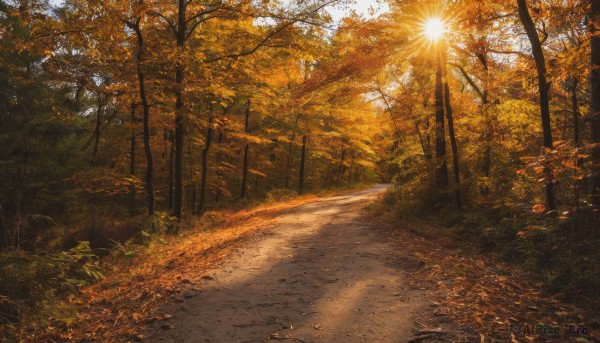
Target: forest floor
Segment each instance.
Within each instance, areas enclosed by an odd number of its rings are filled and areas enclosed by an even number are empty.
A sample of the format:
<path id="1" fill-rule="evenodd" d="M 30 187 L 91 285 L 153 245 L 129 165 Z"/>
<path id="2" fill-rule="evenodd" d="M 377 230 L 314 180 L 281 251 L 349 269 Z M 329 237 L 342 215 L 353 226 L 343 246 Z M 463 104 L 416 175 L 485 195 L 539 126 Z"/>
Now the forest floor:
<path id="1" fill-rule="evenodd" d="M 385 218 L 375 217 L 366 210 L 385 190 L 386 186 L 379 185 L 366 189 L 322 199 L 308 199 L 281 204 L 232 217 L 224 227 L 150 249 L 151 253 L 108 275 L 105 280 L 72 299 L 81 312 L 69 326 L 28 332 L 23 336 L 33 341 L 249 342 L 284 341 L 291 342 L 600 342 L 597 313 L 587 313 L 553 295 L 544 294 L 518 267 L 504 265 L 493 258 L 446 247 L 435 240 L 415 234 L 414 228 L 425 223 L 409 222 L 392 225 Z M 521 331 L 510 334 L 510 324 L 518 325 Z"/>

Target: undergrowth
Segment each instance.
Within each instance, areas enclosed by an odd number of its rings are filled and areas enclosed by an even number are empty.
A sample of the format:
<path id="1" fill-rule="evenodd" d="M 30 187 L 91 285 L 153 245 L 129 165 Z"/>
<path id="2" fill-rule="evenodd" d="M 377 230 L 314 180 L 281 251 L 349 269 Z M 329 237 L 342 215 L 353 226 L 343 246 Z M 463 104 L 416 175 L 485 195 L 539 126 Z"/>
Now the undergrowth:
<path id="1" fill-rule="evenodd" d="M 387 216 L 388 220 L 418 234 L 437 241 L 449 247 L 455 247 L 493 256 L 502 261 L 514 264 L 531 276 L 544 289 L 550 293 L 559 293 L 569 301 L 573 301 L 585 307 L 594 306 L 600 303 L 600 257 L 597 253 L 597 247 L 600 243 L 600 233 L 597 214 L 583 210 L 578 213 L 537 211 L 533 204 L 521 203 L 513 204 L 481 201 L 459 211 L 452 203 L 441 201 L 442 197 L 426 191 L 426 187 L 408 190 L 396 186 L 385 194 L 380 202 L 372 206 L 371 210 L 379 215 Z M 425 225 L 415 225 L 420 222 Z"/>
<path id="2" fill-rule="evenodd" d="M 116 235 L 114 239 L 102 236 L 102 242 L 84 240 L 72 243 L 67 242 L 72 239 L 66 236 L 70 229 L 63 228 L 53 229 L 54 234 L 60 229 L 66 237 L 57 237 L 56 250 L 44 249 L 29 250 L 20 248 L 0 252 L 0 341 L 18 341 L 19 332 L 32 326 L 41 327 L 68 327 L 76 317 L 78 309 L 68 299 L 69 295 L 78 295 L 84 287 L 96 283 L 107 273 L 121 273 L 138 260 L 158 260 L 162 256 L 152 256 L 148 254 L 160 254 L 163 248 L 153 248 L 159 246 L 167 246 L 181 242 L 202 232 L 211 231 L 236 222 L 236 217 L 247 218 L 277 207 L 278 203 L 314 198 L 314 194 L 300 196 L 294 190 L 276 189 L 268 193 L 266 197 L 238 203 L 230 209 L 207 211 L 200 216 L 188 216 L 180 221 L 166 212 L 157 212 L 153 217 L 145 219 L 135 218 L 128 223 L 127 230 L 132 231 L 126 235 L 127 239 L 123 239 Z M 102 234 L 102 230 L 115 230 L 110 227 L 120 226 L 116 218 L 96 218 L 89 226 L 93 228 L 92 238 Z M 62 252 L 59 248 L 65 244 L 75 245 L 70 249 Z M 321 196 L 328 195 L 341 190 L 320 191 Z M 366 185 L 354 185 L 343 190 L 362 188 Z"/>

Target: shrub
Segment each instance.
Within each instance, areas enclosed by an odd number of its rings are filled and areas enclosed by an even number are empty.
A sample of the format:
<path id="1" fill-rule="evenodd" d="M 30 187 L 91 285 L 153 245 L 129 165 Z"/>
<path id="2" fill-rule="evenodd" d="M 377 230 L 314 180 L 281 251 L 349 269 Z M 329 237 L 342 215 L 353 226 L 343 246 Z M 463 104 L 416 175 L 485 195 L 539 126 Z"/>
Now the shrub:
<path id="1" fill-rule="evenodd" d="M 103 277 L 99 267 L 99 259 L 91 250 L 89 242 L 84 241 L 68 251 L 31 253 L 19 249 L 0 252 L 0 326 L 4 327 L 0 332 L 7 332 L 10 325 L 35 314 L 41 317 L 62 317 L 53 312 L 56 297 L 64 293 L 76 291 L 80 288 Z M 65 322 L 69 319 L 63 317 Z"/>

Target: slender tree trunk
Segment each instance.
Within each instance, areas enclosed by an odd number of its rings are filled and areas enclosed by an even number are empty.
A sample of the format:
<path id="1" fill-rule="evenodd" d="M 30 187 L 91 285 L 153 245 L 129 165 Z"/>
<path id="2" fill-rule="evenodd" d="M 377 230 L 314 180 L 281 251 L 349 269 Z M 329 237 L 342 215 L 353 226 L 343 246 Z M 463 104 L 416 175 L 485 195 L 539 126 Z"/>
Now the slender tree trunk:
<path id="1" fill-rule="evenodd" d="M 549 149 L 553 149 L 553 141 L 552 136 L 549 103 L 549 91 L 550 85 L 547 81 L 546 76 L 546 66 L 542 46 L 534 23 L 530 15 L 527 5 L 526 0 L 517 0 L 519 12 L 519 17 L 523 25 L 531 44 L 532 52 L 535 62 L 538 75 L 538 81 L 539 97 L 543 135 L 543 143 L 545 148 Z M 554 186 L 553 173 L 551 167 L 547 165 L 544 168 L 546 181 L 546 197 L 547 207 L 552 210 L 556 208 L 556 202 L 554 192 Z"/>
<path id="2" fill-rule="evenodd" d="M 154 176 L 154 168 L 153 159 L 150 142 L 150 127 L 149 123 L 150 117 L 150 105 L 148 101 L 145 82 L 145 75 L 142 67 L 143 63 L 146 59 L 145 54 L 146 56 L 145 40 L 140 27 L 141 18 L 138 18 L 135 23 L 127 22 L 128 26 L 136 32 L 138 48 L 136 59 L 136 64 L 138 83 L 138 90 L 143 113 L 143 139 L 146 162 L 146 171 L 145 186 L 148 198 L 148 215 L 153 216 L 155 211 Z"/>
<path id="3" fill-rule="evenodd" d="M 222 155 L 219 148 L 217 150 L 216 156 L 217 176 L 220 179 L 222 175 L 220 170 L 221 166 L 220 166 L 222 158 Z M 216 189 L 215 196 L 215 202 L 219 202 L 220 201 L 221 193 L 220 186 Z M 220 131 L 217 137 L 217 144 L 221 145 L 223 138 L 223 133 L 224 132 Z"/>
<path id="4" fill-rule="evenodd" d="M 428 155 L 428 152 L 419 126 L 419 123 L 416 119 L 415 122 L 415 128 L 418 135 L 419 139 L 422 149 L 424 155 L 426 159 L 430 159 L 430 155 Z"/>
<path id="5" fill-rule="evenodd" d="M 450 101 L 450 92 L 448 82 L 447 83 L 447 76 L 444 81 L 445 85 L 445 101 L 446 115 L 448 123 L 448 127 L 450 140 L 451 148 L 453 156 L 453 169 L 455 185 L 456 189 L 455 194 L 457 208 L 460 210 L 462 206 L 460 191 L 460 187 L 459 158 L 457 145 L 454 127 L 452 107 Z"/>
<path id="6" fill-rule="evenodd" d="M 96 116 L 94 134 L 94 143 L 91 162 L 90 161 L 90 166 L 97 166 L 98 162 L 97 159 L 97 155 L 99 147 L 100 138 L 101 132 L 101 122 L 104 103 L 101 97 L 100 93 L 98 93 Z"/>
<path id="7" fill-rule="evenodd" d="M 352 173 L 354 168 L 355 158 L 355 152 L 353 151 L 350 152 L 351 156 L 351 161 L 350 165 L 348 169 L 349 173 L 348 171 L 349 176 L 347 181 L 352 182 Z"/>
<path id="8" fill-rule="evenodd" d="M 448 185 L 448 177 L 446 157 L 445 127 L 444 108 L 443 88 L 442 79 L 442 63 L 441 56 L 438 60 L 438 67 L 436 73 L 435 96 L 435 111 L 436 125 L 435 129 L 436 149 L 436 183 L 439 188 L 446 188 Z"/>
<path id="9" fill-rule="evenodd" d="M 577 92 L 578 82 L 577 78 L 572 78 L 571 90 L 572 117 L 573 133 L 573 141 L 575 147 L 579 147 L 580 143 L 579 120 L 579 108 Z"/>
<path id="10" fill-rule="evenodd" d="M 492 127 L 489 116 L 487 113 L 488 97 L 487 82 L 486 80 L 484 90 L 482 91 L 464 69 L 460 64 L 445 62 L 448 64 L 453 66 L 459 70 L 468 83 L 477 93 L 480 97 L 482 101 L 480 108 L 485 120 L 485 127 L 486 129 L 483 135 L 486 145 L 484 152 L 483 163 L 483 170 L 486 177 L 490 177 L 491 161 L 491 149 L 492 133 L 491 131 Z M 486 79 L 489 72 L 488 67 L 487 56 L 483 53 L 476 53 L 477 57 L 486 73 Z M 481 192 L 483 193 L 490 193 L 486 190 Z"/>
<path id="11" fill-rule="evenodd" d="M 345 167 L 344 162 L 345 162 L 346 154 L 345 144 L 343 143 L 342 142 L 341 153 L 340 162 L 339 166 L 338 181 L 340 184 L 343 183 L 343 176 L 345 171 Z"/>
<path id="12" fill-rule="evenodd" d="M 291 158 L 293 145 L 295 140 L 298 123 L 299 118 L 300 114 L 297 114 L 295 120 L 292 134 L 289 145 L 288 146 L 288 152 L 285 171 L 285 189 L 289 188 L 290 182 L 290 178 Z"/>
<path id="13" fill-rule="evenodd" d="M 171 144 L 170 148 L 169 167 L 169 208 L 172 209 L 174 204 L 174 168 L 175 148 L 175 144 L 174 131 L 170 129 L 169 135 L 169 139 Z"/>
<path id="14" fill-rule="evenodd" d="M 183 217 L 183 162 L 184 140 L 184 94 L 185 68 L 180 56 L 176 64 L 176 76 L 175 80 L 176 84 L 175 91 L 176 96 L 175 115 L 175 186 L 174 213 L 177 218 Z M 177 31 L 176 35 L 177 43 L 177 48 L 183 51 L 185 45 L 187 29 L 186 14 L 187 0 L 178 0 L 178 8 Z"/>
<path id="15" fill-rule="evenodd" d="M 481 138 L 483 138 L 485 142 L 485 147 L 483 159 L 483 170 L 485 177 L 489 178 L 491 174 L 492 152 L 492 127 L 487 109 L 484 104 L 482 108 L 483 113 L 486 119 L 485 132 L 485 136 Z M 489 190 L 486 190 L 482 193 L 487 193 L 483 195 L 489 195 Z"/>
<path id="16" fill-rule="evenodd" d="M 303 141 L 301 154 L 300 171 L 299 176 L 298 191 L 299 195 L 304 193 L 304 185 L 305 171 L 306 149 L 307 141 L 307 137 L 305 134 L 303 137 Z"/>
<path id="17" fill-rule="evenodd" d="M 196 206 L 196 191 L 194 178 L 193 163 L 193 158 L 192 141 L 188 139 L 188 156 L 189 170 L 191 183 L 191 187 L 192 203 L 191 209 L 192 213 L 195 210 Z"/>
<path id="18" fill-rule="evenodd" d="M 426 150 L 425 156 L 427 160 L 431 160 L 432 156 L 431 136 L 430 127 L 430 120 L 429 116 L 426 116 L 424 121 L 425 125 L 424 130 L 425 128 L 425 144 Z M 424 107 L 427 108 L 426 104 Z"/>
<path id="19" fill-rule="evenodd" d="M 571 80 L 570 88 L 571 94 L 572 115 L 573 135 L 573 140 L 574 146 L 577 150 L 580 146 L 579 137 L 579 108 L 578 101 L 577 92 L 578 80 L 574 76 Z M 581 181 L 576 179 L 574 182 L 574 191 L 573 191 L 575 210 L 578 217 L 579 215 L 579 204 Z M 575 156 L 575 160 L 574 162 L 576 166 L 580 166 L 580 160 L 578 151 Z M 576 230 L 577 232 L 579 228 L 579 217 L 573 222 Z"/>
<path id="20" fill-rule="evenodd" d="M 591 68 L 590 72 L 591 86 L 590 102 L 591 132 L 591 142 L 597 145 L 593 149 L 592 156 L 592 160 L 595 166 L 593 175 L 591 195 L 591 199 L 592 203 L 596 209 L 600 208 L 600 37 L 598 34 L 598 27 L 590 24 L 590 29 L 592 36 L 590 41 L 591 53 Z M 592 0 L 590 15 L 591 20 L 596 24 L 600 22 L 600 0 Z"/>
<path id="21" fill-rule="evenodd" d="M 208 156 L 210 149 L 212 140 L 213 132 L 213 124 L 214 118 L 211 112 L 209 119 L 209 123 L 205 140 L 205 146 L 202 153 L 202 161 L 201 159 L 202 166 L 199 204 L 197 214 L 202 214 L 204 210 L 205 205 L 206 193 L 206 185 L 208 170 Z"/>
<path id="22" fill-rule="evenodd" d="M 132 102 L 130 112 L 131 110 L 131 117 L 130 121 L 132 129 L 130 141 L 130 167 L 129 174 L 131 178 L 135 177 L 136 150 L 136 132 L 135 127 L 136 121 L 135 112 L 138 105 Z M 130 188 L 130 215 L 133 216 L 135 208 L 135 195 L 136 191 L 135 187 L 135 183 L 132 180 Z"/>
<path id="23" fill-rule="evenodd" d="M 249 164 L 249 144 L 247 141 L 244 147 L 244 149 L 243 171 L 240 197 L 243 199 L 246 198 L 247 186 L 248 162 Z M 248 102 L 245 114 L 245 129 L 244 131 L 247 135 L 249 132 L 249 122 L 250 110 L 251 100 L 248 100 Z"/>

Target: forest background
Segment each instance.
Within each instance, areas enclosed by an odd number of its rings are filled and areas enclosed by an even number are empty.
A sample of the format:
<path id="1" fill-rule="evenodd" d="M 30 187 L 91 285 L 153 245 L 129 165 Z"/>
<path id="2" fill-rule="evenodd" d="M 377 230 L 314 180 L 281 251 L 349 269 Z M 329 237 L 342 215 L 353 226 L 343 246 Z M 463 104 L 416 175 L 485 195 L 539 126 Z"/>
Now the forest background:
<path id="1" fill-rule="evenodd" d="M 165 1 L 85 1 L 1 0 L 0 5 L 0 305 L 0 336 L 15 336 L 20 324 L 51 316 L 59 299 L 103 278 L 102 258 L 122 254 L 125 259 L 135 246 L 213 222 L 227 209 L 247 208 L 265 201 L 276 202 L 307 193 L 374 182 L 394 183 L 378 210 L 393 220 L 420 217 L 443 227 L 436 234 L 523 266 L 551 292 L 564 292 L 577 302 L 598 301 L 600 279 L 599 228 L 600 93 L 598 20 L 599 2 L 564 0 L 533 1 L 475 0 L 421 2 L 406 0 L 354 5 L 349 1 Z M 438 33 L 425 35 L 435 17 L 439 19 Z"/>

